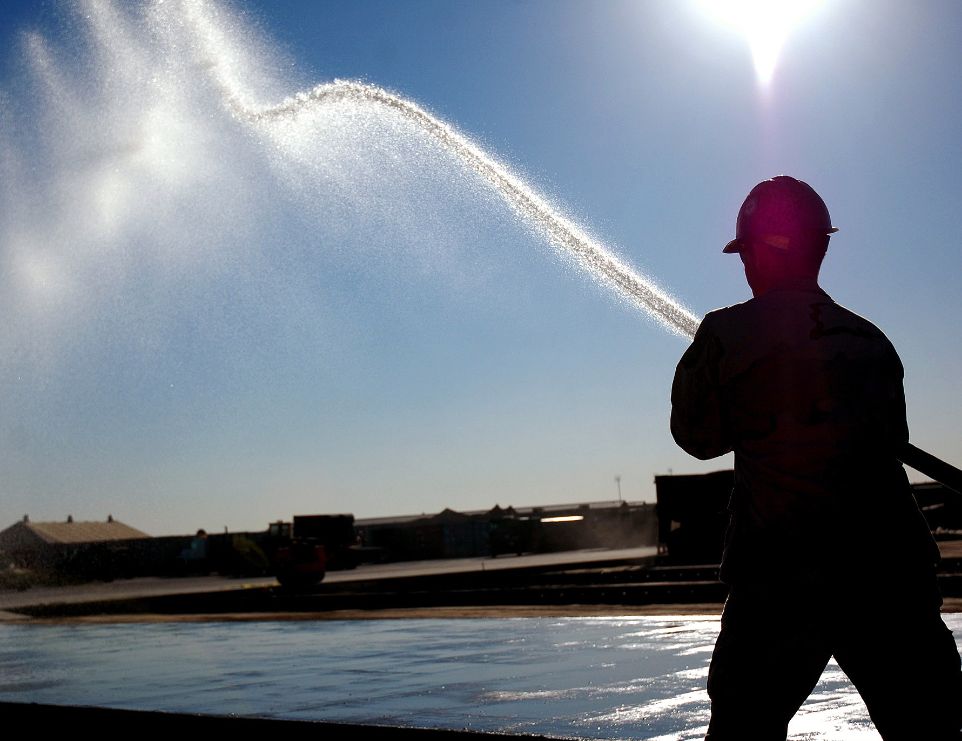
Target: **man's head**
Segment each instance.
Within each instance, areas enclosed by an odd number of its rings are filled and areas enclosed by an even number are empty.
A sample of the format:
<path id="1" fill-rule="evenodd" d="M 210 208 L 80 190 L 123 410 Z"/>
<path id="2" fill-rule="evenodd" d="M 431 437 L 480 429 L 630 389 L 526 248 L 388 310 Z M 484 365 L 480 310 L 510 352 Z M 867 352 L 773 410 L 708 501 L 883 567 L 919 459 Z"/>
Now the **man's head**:
<path id="1" fill-rule="evenodd" d="M 760 183 L 753 188 L 740 209 L 736 224 L 736 238 L 727 244 L 723 251 L 727 253 L 739 252 L 745 266 L 746 276 L 755 296 L 760 295 L 785 280 L 796 278 L 816 278 L 829 241 L 829 235 L 838 230 L 832 226 L 828 210 L 821 198 L 808 184 L 791 177 L 782 175 Z"/>

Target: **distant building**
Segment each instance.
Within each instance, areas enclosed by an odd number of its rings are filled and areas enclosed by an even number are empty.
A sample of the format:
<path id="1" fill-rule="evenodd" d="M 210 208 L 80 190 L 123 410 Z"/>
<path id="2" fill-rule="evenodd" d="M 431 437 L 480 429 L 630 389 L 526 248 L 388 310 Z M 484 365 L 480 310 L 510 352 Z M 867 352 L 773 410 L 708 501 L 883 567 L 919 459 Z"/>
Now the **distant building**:
<path id="1" fill-rule="evenodd" d="M 655 476 L 657 496 L 659 552 L 675 563 L 717 564 L 721 560 L 725 530 L 729 519 L 728 504 L 734 484 L 734 473 L 731 469 L 704 474 Z M 956 537 L 962 533 L 962 495 L 936 482 L 912 484 L 913 493 L 935 536 Z"/>
<path id="2" fill-rule="evenodd" d="M 65 521 L 53 522 L 32 522 L 26 515 L 22 520 L 0 532 L 0 549 L 9 560 L 21 567 L 62 571 L 85 571 L 92 566 L 99 568 L 103 567 L 105 559 L 110 560 L 123 550 L 126 543 L 151 539 L 149 535 L 110 517 L 103 521 L 75 521 L 70 515 Z M 83 562 L 84 569 L 77 568 Z"/>
<path id="3" fill-rule="evenodd" d="M 458 512 L 448 509 L 434 515 L 407 516 L 358 519 L 355 524 L 364 547 L 380 551 L 382 559 L 393 561 L 472 557 L 572 550 L 603 547 L 614 548 L 653 545 L 656 541 L 656 523 L 653 504 L 607 501 L 587 503 L 551 505 L 539 507 L 496 507 L 485 511 Z"/>
<path id="4" fill-rule="evenodd" d="M 706 474 L 680 475 L 663 475 L 655 477 L 657 500 L 659 552 L 677 563 L 699 563 L 718 564 L 721 559 L 724 535 L 728 520 L 727 507 L 734 483 L 734 472 L 729 469 Z"/>
<path id="5" fill-rule="evenodd" d="M 962 495 L 938 482 L 913 483 L 914 494 L 922 512 L 933 532 L 959 535 L 962 531 Z"/>
<path id="6" fill-rule="evenodd" d="M 77 544 L 144 538 L 151 536 L 108 516 L 107 521 L 74 521 L 71 515 L 65 521 L 51 522 L 31 522 L 26 515 L 22 520 L 0 532 L 0 549 L 9 553 L 16 550 L 38 548 L 52 544 Z"/>

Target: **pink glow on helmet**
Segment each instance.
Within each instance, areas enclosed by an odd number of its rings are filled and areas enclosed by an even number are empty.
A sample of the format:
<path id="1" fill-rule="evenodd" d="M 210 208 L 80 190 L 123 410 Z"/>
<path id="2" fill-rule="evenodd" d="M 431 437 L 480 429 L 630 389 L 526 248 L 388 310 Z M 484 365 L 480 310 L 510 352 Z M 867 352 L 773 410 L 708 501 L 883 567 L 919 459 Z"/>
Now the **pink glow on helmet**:
<path id="1" fill-rule="evenodd" d="M 831 218 L 823 200 L 807 183 L 785 175 L 780 175 L 760 183 L 753 188 L 739 210 L 736 225 L 736 237 L 723 248 L 724 253 L 739 253 L 747 240 L 759 241 L 781 250 L 803 249 L 812 244 L 814 239 L 838 231 L 831 223 Z"/>

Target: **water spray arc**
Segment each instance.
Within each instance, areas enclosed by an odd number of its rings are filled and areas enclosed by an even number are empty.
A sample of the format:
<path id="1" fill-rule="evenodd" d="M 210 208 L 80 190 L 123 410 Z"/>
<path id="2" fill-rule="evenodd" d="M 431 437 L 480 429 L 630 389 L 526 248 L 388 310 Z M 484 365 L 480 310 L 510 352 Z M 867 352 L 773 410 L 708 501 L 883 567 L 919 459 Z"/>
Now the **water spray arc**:
<path id="1" fill-rule="evenodd" d="M 226 95 L 230 110 L 236 117 L 258 125 L 295 117 L 316 107 L 345 101 L 382 107 L 397 112 L 428 134 L 492 186 L 518 215 L 533 225 L 560 251 L 574 257 L 581 267 L 601 283 L 617 291 L 621 296 L 659 321 L 667 330 L 692 340 L 700 322 L 698 317 L 649 280 L 640 275 L 554 208 L 547 200 L 455 128 L 429 113 L 415 103 L 377 86 L 353 81 L 336 80 L 297 94 L 275 106 L 255 107 L 245 105 L 234 95 Z M 958 491 L 962 491 L 962 471 L 906 442 L 898 454 L 899 459 L 934 479 Z"/>
<path id="2" fill-rule="evenodd" d="M 683 337 L 692 338 L 700 321 L 698 317 L 649 280 L 635 271 L 577 225 L 561 214 L 550 202 L 468 138 L 412 101 L 373 85 L 351 81 L 335 80 L 298 94 L 275 106 L 255 108 L 245 105 L 236 97 L 228 95 L 228 105 L 235 116 L 254 124 L 261 125 L 297 116 L 318 106 L 341 102 L 365 104 L 389 109 L 415 124 L 491 185 L 516 213 L 541 232 L 557 250 L 574 258 L 590 275 L 657 320 L 668 330 Z"/>

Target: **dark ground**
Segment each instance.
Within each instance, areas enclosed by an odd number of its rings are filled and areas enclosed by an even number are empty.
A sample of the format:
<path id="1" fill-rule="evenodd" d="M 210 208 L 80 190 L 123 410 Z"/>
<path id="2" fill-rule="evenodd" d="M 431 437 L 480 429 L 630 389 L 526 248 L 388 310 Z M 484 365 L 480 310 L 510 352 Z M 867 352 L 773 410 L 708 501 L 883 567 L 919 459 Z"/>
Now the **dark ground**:
<path id="1" fill-rule="evenodd" d="M 179 579 L 138 579 L 87 585 L 0 593 L 0 619 L 106 622 L 207 620 L 348 619 L 434 617 L 494 617 L 653 614 L 720 614 L 727 589 L 717 581 L 717 568 L 710 565 L 671 566 L 660 564 L 652 547 L 614 551 L 598 550 L 487 559 L 470 559 L 363 566 L 351 571 L 332 572 L 324 582 L 309 591 L 294 592 L 278 587 L 272 578 L 244 580 L 210 577 Z M 940 584 L 946 598 L 944 611 L 962 611 L 962 541 L 942 541 L 943 563 Z"/>

